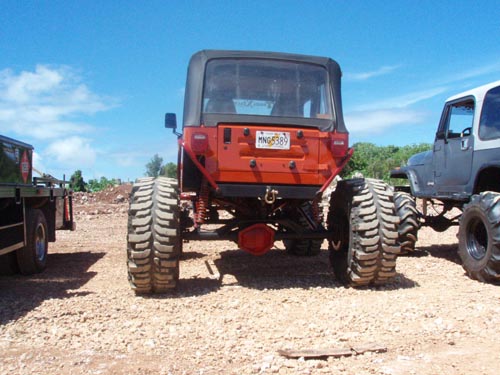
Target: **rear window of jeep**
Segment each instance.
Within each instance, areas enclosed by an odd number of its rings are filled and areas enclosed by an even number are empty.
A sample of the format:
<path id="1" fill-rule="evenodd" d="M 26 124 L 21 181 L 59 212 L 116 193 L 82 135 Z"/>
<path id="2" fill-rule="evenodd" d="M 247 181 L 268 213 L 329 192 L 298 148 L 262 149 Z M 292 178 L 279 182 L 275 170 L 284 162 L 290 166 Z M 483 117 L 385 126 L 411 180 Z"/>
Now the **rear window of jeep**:
<path id="1" fill-rule="evenodd" d="M 247 59 L 214 59 L 207 63 L 205 75 L 203 95 L 203 113 L 212 113 L 246 115 L 310 118 L 332 119 L 332 112 L 330 96 L 328 88 L 328 74 L 326 68 L 318 65 L 277 60 Z"/>

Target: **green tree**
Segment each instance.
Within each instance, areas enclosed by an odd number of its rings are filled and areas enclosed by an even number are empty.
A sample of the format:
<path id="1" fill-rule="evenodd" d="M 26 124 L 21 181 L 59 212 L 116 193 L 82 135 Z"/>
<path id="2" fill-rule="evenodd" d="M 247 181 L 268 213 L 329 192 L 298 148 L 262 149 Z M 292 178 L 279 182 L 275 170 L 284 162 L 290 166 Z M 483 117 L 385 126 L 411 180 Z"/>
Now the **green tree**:
<path id="1" fill-rule="evenodd" d="M 176 164 L 172 162 L 168 162 L 167 164 L 162 166 L 161 170 L 160 175 L 172 178 L 177 178 L 177 166 Z"/>
<path id="2" fill-rule="evenodd" d="M 86 192 L 87 190 L 87 183 L 84 181 L 81 170 L 76 170 L 72 175 L 70 178 L 70 188 L 74 190 L 76 192 Z"/>
<path id="3" fill-rule="evenodd" d="M 96 192 L 101 191 L 111 186 L 114 186 L 119 184 L 117 180 L 113 179 L 110 180 L 105 177 L 101 177 L 100 179 L 90 179 L 88 182 L 88 190 L 92 192 Z"/>
<path id="4" fill-rule="evenodd" d="M 163 158 L 162 158 L 157 154 L 156 154 L 152 157 L 151 161 L 146 164 L 146 176 L 151 177 L 157 177 L 160 175 L 161 167 L 162 169 Z"/>
<path id="5" fill-rule="evenodd" d="M 354 155 L 341 173 L 341 177 L 348 178 L 357 172 L 362 173 L 365 177 L 381 179 L 388 181 L 392 169 L 406 165 L 408 159 L 414 154 L 431 149 L 433 145 L 422 143 L 422 144 L 402 146 L 402 147 L 390 145 L 391 146 L 377 146 L 371 143 L 365 143 L 361 142 L 353 145 L 354 149 Z"/>
<path id="6" fill-rule="evenodd" d="M 363 174 L 365 174 L 369 164 L 369 160 L 371 159 L 374 152 L 375 145 L 370 143 L 355 143 L 353 146 L 354 152 L 352 157 L 340 174 L 342 178 L 347 178 L 351 177 L 354 173 L 358 172 Z"/>

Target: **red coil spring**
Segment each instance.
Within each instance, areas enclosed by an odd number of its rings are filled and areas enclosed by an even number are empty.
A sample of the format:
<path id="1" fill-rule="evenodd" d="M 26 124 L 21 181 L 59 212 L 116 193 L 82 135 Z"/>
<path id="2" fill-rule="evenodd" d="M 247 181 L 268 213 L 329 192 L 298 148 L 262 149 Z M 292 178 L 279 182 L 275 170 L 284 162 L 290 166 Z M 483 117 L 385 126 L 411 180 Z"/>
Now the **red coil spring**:
<path id="1" fill-rule="evenodd" d="M 196 202 L 196 224 L 202 224 L 205 222 L 207 210 L 209 202 L 208 203 L 209 197 L 209 190 L 208 183 L 206 179 L 204 179 L 201 185 L 199 194 L 198 199 Z"/>

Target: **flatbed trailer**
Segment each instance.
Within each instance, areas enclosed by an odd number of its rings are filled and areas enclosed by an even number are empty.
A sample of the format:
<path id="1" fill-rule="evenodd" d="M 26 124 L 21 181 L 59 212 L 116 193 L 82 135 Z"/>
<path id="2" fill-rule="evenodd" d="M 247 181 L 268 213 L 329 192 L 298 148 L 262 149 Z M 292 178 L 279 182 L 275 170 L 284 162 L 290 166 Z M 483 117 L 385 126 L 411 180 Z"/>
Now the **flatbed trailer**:
<path id="1" fill-rule="evenodd" d="M 32 170 L 33 146 L 7 137 L 0 136 L 0 274 L 10 274 L 19 272 L 28 275 L 43 271 L 47 266 L 48 243 L 56 241 L 56 230 L 75 230 L 75 225 L 73 219 L 72 194 L 67 181 L 56 179 L 50 176 L 32 178 Z"/>

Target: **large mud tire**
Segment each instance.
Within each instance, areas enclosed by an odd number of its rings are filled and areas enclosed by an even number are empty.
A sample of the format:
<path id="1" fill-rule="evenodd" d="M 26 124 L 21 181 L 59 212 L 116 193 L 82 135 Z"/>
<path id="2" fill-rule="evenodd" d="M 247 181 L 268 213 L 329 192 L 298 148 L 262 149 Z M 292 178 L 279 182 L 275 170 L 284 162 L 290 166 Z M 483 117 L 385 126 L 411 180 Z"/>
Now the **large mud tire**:
<path id="1" fill-rule="evenodd" d="M 290 240 L 284 240 L 285 249 L 288 254 L 296 256 L 314 256 L 320 253 L 323 240 L 321 239 L 292 239 Z M 304 215 L 308 216 L 312 221 L 313 214 L 313 210 L 311 202 L 305 202 L 297 209 L 290 213 L 290 218 L 295 221 L 305 230 L 310 230 L 310 226 L 308 221 Z M 316 223 L 318 229 L 324 228 L 321 223 Z M 300 212 L 301 209 L 303 213 Z"/>
<path id="2" fill-rule="evenodd" d="M 26 246 L 16 251 L 17 257 L 17 261 L 20 273 L 24 275 L 29 275 L 39 273 L 45 270 L 47 264 L 48 246 L 48 229 L 45 217 L 42 211 L 38 209 L 26 208 L 25 224 L 26 226 Z"/>
<path id="3" fill-rule="evenodd" d="M 418 238 L 418 231 L 420 227 L 419 219 L 415 199 L 409 194 L 405 192 L 394 192 L 394 201 L 397 214 L 400 220 L 398 227 L 399 242 L 401 246 L 401 254 L 408 254 L 414 252 L 416 243 Z"/>
<path id="4" fill-rule="evenodd" d="M 134 184 L 131 195 L 128 219 L 127 256 L 128 279 L 132 288 L 137 294 L 164 293 L 172 291 L 176 287 L 179 277 L 179 261 L 182 243 L 180 236 L 179 217 L 179 203 L 176 180 L 160 177 L 156 179 L 150 178 L 140 179 Z"/>
<path id="5" fill-rule="evenodd" d="M 393 191 L 388 185 L 381 181 L 375 180 L 354 179 L 340 181 L 336 189 L 331 196 L 329 212 L 327 222 L 329 230 L 333 231 L 333 238 L 329 241 L 330 261 L 337 279 L 346 285 L 353 286 L 379 285 L 388 282 L 396 273 L 396 259 L 400 252 L 397 227 L 399 221 L 393 200 Z"/>
<path id="6" fill-rule="evenodd" d="M 496 283 L 500 283 L 500 194 L 493 192 L 482 192 L 484 193 L 472 196 L 470 202 L 464 206 L 463 214 L 460 219 L 459 234 L 459 253 L 463 267 L 469 277 L 478 281 Z"/>

